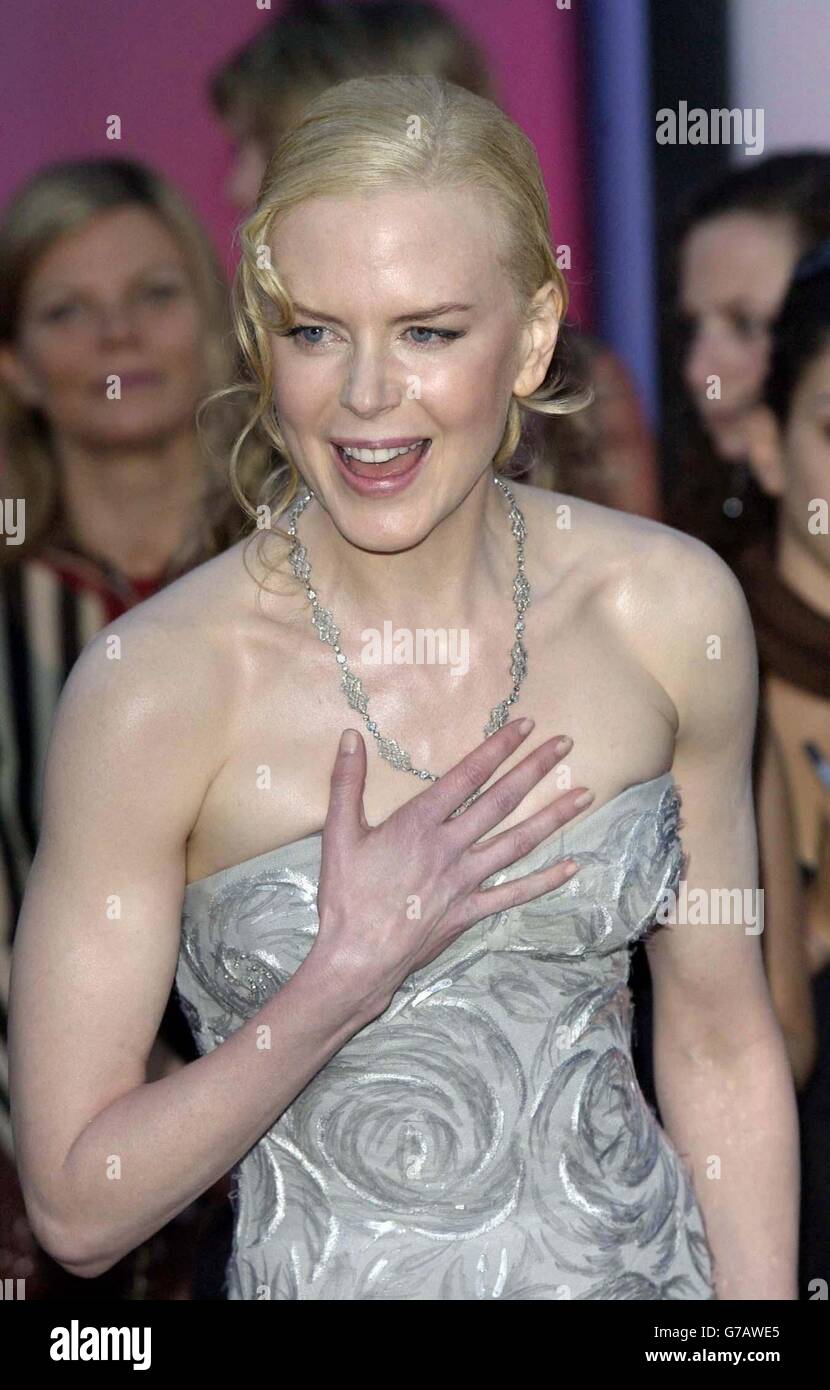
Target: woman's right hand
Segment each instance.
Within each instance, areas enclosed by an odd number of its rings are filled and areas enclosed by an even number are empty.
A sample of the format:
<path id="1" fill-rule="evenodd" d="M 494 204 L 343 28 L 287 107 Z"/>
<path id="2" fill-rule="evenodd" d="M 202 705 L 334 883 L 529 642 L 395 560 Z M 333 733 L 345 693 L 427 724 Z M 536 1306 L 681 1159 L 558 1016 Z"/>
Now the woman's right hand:
<path id="1" fill-rule="evenodd" d="M 481 882 L 522 858 L 584 808 L 592 798 L 585 787 L 572 788 L 532 817 L 482 843 L 475 843 L 517 807 L 534 785 L 568 752 L 573 742 L 561 734 L 543 743 L 456 817 L 451 814 L 486 781 L 532 730 L 533 721 L 514 720 L 489 737 L 448 772 L 374 828 L 368 825 L 363 806 L 366 766 L 365 744 L 358 733 L 356 751 L 347 754 L 341 741 L 332 775 L 329 807 L 322 835 L 321 873 L 317 901 L 319 928 L 312 951 L 316 964 L 336 972 L 344 987 L 354 991 L 356 1009 L 370 1020 L 386 1009 L 403 980 L 443 952 L 461 933 L 484 918 L 553 891 L 574 874 L 579 866 L 566 860 L 482 891 Z"/>

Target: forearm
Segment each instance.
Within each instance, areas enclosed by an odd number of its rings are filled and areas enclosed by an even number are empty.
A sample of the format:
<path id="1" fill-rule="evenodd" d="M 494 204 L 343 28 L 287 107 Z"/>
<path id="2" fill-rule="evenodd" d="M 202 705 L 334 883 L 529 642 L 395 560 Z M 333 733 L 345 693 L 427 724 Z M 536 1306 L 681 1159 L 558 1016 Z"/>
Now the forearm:
<path id="1" fill-rule="evenodd" d="M 657 1094 L 666 1131 L 691 1171 L 713 1257 L 717 1299 L 797 1299 L 798 1220 L 800 1184 L 797 1108 L 791 1072 L 785 1046 L 777 1029 L 770 1029 L 763 1039 L 742 1050 L 704 1046 L 693 1053 L 655 1043 L 655 1075 Z"/>
<path id="2" fill-rule="evenodd" d="M 358 1014 L 334 975 L 308 960 L 260 1011 L 211 1052 L 158 1080 L 143 1084 L 111 1103 L 85 1127 L 70 1149 L 54 1189 L 56 1206 L 64 1218 L 55 1222 L 54 1255 L 74 1273 L 91 1278 L 103 1272 L 170 1221 L 232 1167 L 255 1144 L 324 1064 L 369 1020 Z"/>

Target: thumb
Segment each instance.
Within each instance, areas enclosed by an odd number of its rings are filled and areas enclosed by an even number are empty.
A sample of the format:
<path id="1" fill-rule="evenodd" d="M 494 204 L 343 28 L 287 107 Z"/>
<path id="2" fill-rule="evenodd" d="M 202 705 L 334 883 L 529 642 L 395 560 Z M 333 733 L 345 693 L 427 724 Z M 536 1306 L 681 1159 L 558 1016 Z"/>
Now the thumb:
<path id="1" fill-rule="evenodd" d="M 362 737 L 355 729 L 345 729 L 341 736 L 331 776 L 327 825 L 331 828 L 339 828 L 352 833 L 359 828 L 368 828 L 363 809 L 363 795 L 365 784 L 366 768 L 365 745 Z M 353 746 L 351 752 L 349 747 L 350 741 Z"/>

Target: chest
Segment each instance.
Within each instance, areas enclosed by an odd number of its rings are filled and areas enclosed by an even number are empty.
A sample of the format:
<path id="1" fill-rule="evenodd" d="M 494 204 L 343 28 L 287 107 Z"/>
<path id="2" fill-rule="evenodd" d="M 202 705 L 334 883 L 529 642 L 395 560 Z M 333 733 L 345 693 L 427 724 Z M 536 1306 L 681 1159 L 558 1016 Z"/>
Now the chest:
<path id="1" fill-rule="evenodd" d="M 188 845 L 188 881 L 317 832 L 325 823 L 332 771 L 341 732 L 346 726 L 361 730 L 368 754 L 363 806 L 370 825 L 383 820 L 428 785 L 384 762 L 361 714 L 347 703 L 336 657 L 308 622 L 295 625 L 289 635 L 264 631 L 245 654 L 246 681 L 226 759 L 209 788 Z M 674 730 L 672 701 L 606 616 L 587 604 L 572 606 L 566 619 L 557 604 L 540 602 L 526 613 L 527 674 L 508 717 L 532 716 L 536 726 L 523 747 L 496 770 L 492 784 L 547 738 L 566 733 L 575 741 L 571 751 L 496 828 L 504 830 L 534 814 L 571 786 L 586 785 L 596 793 L 589 814 L 628 786 L 658 776 L 672 765 Z M 415 767 L 441 776 L 484 741 L 484 729 L 492 710 L 511 693 L 510 655 L 514 614 L 508 595 L 503 607 L 474 625 L 438 640 L 391 625 L 370 643 L 365 632 L 340 633 L 350 672 L 359 677 L 379 733 L 407 750 Z"/>

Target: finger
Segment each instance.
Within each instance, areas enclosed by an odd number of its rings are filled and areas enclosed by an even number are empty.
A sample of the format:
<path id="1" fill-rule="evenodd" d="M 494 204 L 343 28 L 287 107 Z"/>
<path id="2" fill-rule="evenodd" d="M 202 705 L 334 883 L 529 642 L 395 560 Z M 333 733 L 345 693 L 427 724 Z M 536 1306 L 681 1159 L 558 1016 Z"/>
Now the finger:
<path id="1" fill-rule="evenodd" d="M 488 737 L 438 780 L 408 803 L 411 808 L 419 808 L 437 823 L 441 823 L 475 791 L 486 782 L 499 765 L 520 745 L 533 729 L 535 721 L 518 719 L 509 722 L 494 734 Z"/>
<path id="2" fill-rule="evenodd" d="M 473 874 L 475 883 L 480 883 L 485 879 L 525 857 L 590 804 L 595 797 L 586 787 L 576 787 L 562 794 L 551 804 L 518 825 L 470 847 L 469 854 L 474 860 Z"/>
<path id="3" fill-rule="evenodd" d="M 553 891 L 573 877 L 581 866 L 572 860 L 566 859 L 536 872 L 472 894 L 468 900 L 468 909 L 473 915 L 470 925 L 496 913 L 507 911 Z"/>
<path id="4" fill-rule="evenodd" d="M 520 762 L 517 766 L 500 778 L 459 816 L 452 823 L 460 845 L 471 845 L 485 833 L 506 818 L 521 802 L 527 794 L 541 779 L 573 747 L 573 741 L 567 736 L 559 735 L 547 740 Z"/>
<path id="5" fill-rule="evenodd" d="M 367 828 L 363 806 L 363 797 L 366 773 L 366 757 L 364 740 L 357 730 L 343 730 L 336 754 L 331 776 L 329 802 L 324 831 L 335 831 L 351 842 L 357 835 L 358 829 Z M 348 752 L 346 734 L 354 734 L 356 741 L 354 751 Z"/>

